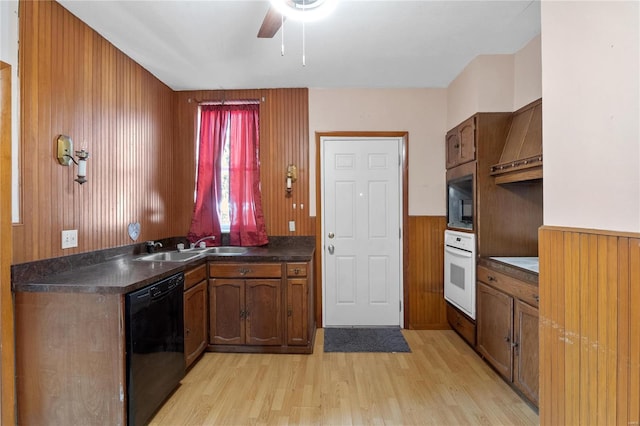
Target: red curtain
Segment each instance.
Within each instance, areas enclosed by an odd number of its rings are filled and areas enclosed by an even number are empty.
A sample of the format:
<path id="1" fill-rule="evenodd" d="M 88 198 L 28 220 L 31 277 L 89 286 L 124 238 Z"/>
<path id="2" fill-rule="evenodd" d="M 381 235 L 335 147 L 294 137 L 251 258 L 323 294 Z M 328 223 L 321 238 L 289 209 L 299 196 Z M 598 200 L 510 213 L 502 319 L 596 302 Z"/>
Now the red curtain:
<path id="1" fill-rule="evenodd" d="M 259 104 L 237 106 L 230 111 L 230 132 L 231 136 L 230 147 L 229 183 L 230 213 L 230 244 L 241 246 L 257 246 L 267 244 L 268 241 L 262 208 L 259 166 Z"/>
<path id="2" fill-rule="evenodd" d="M 268 240 L 262 209 L 259 166 L 259 104 L 244 104 L 242 105 L 206 105 L 201 107 L 201 116 L 198 173 L 196 187 L 196 200 L 188 238 L 192 243 L 206 236 L 216 236 L 215 241 L 207 240 L 207 245 L 221 245 L 221 235 L 219 205 L 222 190 L 221 162 L 226 134 L 226 129 L 229 128 L 229 151 L 230 157 L 229 174 L 230 244 L 240 246 L 257 246 L 267 244 Z"/>
<path id="3" fill-rule="evenodd" d="M 207 245 L 221 245 L 221 230 L 219 217 L 218 200 L 221 194 L 221 175 L 220 175 L 222 152 L 224 144 L 229 114 L 213 105 L 203 105 L 201 109 L 200 137 L 196 187 L 196 198 L 190 230 L 187 236 L 190 242 L 194 242 L 204 237 L 215 236 L 215 241 L 206 240 Z"/>

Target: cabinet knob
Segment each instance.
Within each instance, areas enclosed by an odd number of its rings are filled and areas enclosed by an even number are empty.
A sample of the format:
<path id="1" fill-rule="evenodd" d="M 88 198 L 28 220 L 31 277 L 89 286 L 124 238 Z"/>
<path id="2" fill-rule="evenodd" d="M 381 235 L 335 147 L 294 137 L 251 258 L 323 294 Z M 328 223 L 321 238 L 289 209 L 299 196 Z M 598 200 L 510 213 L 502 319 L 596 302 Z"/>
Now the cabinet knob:
<path id="1" fill-rule="evenodd" d="M 504 340 L 506 343 L 510 343 L 511 341 L 510 337 L 509 336 L 505 336 L 504 339 Z"/>
<path id="2" fill-rule="evenodd" d="M 533 297 L 538 304 L 539 302 L 539 295 L 535 294 L 534 293 Z"/>
<path id="3" fill-rule="evenodd" d="M 299 268 L 295 268 L 293 271 L 295 275 L 301 274 L 299 273 L 301 272 Z"/>
<path id="4" fill-rule="evenodd" d="M 190 330 L 191 329 L 187 328 L 185 330 L 185 335 L 188 336 L 189 336 L 190 332 Z"/>
<path id="5" fill-rule="evenodd" d="M 496 278 L 490 275 L 489 274 L 488 279 L 490 282 L 496 281 Z"/>
<path id="6" fill-rule="evenodd" d="M 287 316 L 290 317 L 292 316 L 292 309 L 290 306 L 287 311 Z"/>

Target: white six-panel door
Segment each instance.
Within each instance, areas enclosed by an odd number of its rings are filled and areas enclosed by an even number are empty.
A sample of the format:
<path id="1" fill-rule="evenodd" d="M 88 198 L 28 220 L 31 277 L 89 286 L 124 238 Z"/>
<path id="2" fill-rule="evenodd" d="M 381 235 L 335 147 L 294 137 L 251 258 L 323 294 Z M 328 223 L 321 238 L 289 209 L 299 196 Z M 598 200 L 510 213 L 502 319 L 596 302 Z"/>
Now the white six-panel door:
<path id="1" fill-rule="evenodd" d="M 400 160 L 401 138 L 349 138 L 323 137 L 321 141 L 322 181 L 322 199 L 324 318 L 324 326 L 401 326 L 401 217 Z"/>

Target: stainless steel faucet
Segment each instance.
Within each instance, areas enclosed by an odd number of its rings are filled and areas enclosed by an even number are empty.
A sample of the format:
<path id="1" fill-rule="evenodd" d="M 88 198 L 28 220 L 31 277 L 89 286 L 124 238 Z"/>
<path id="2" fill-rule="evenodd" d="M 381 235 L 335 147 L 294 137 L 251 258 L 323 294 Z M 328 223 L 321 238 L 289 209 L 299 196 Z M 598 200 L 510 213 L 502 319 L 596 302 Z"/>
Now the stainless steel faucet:
<path id="1" fill-rule="evenodd" d="M 216 237 L 214 236 L 208 236 L 200 239 L 195 242 L 190 244 L 190 248 L 194 248 L 198 246 L 203 241 L 208 239 L 215 240 Z"/>
<path id="2" fill-rule="evenodd" d="M 147 241 L 146 244 L 146 248 L 148 253 L 152 253 L 156 251 L 154 250 L 159 247 L 161 248 L 163 247 L 162 243 L 158 242 L 151 241 Z"/>

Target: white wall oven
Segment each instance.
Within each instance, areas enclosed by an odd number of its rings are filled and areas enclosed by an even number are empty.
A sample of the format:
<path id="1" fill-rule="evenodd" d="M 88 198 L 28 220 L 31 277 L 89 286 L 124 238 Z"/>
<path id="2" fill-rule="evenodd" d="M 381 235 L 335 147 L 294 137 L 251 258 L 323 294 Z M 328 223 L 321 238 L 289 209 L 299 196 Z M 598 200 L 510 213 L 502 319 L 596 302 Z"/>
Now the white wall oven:
<path id="1" fill-rule="evenodd" d="M 449 230 L 445 230 L 444 259 L 444 296 L 446 300 L 471 318 L 475 320 L 476 310 L 476 249 L 475 234 Z"/>

